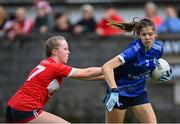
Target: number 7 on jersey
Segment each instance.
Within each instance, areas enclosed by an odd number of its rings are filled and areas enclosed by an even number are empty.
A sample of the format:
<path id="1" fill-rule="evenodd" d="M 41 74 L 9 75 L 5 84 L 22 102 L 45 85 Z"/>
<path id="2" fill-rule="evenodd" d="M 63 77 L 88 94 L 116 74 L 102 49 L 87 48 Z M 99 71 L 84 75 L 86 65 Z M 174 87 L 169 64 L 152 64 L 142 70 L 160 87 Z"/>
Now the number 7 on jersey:
<path id="1" fill-rule="evenodd" d="M 30 81 L 31 79 L 32 78 L 41 72 L 45 70 L 45 67 L 41 65 L 39 65 L 35 68 L 39 68 L 31 74 L 28 78 L 27 81 Z"/>

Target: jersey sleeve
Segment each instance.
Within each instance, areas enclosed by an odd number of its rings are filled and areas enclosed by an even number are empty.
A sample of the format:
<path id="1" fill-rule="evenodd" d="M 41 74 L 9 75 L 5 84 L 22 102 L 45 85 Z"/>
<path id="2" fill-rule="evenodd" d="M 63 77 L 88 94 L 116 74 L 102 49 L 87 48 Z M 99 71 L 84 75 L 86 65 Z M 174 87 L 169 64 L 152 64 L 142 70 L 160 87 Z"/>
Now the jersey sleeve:
<path id="1" fill-rule="evenodd" d="M 130 46 L 117 56 L 122 62 L 123 64 L 127 61 L 135 57 L 136 57 L 137 53 L 137 52 L 140 48 L 140 46 L 137 42 L 135 45 L 132 45 Z"/>
<path id="2" fill-rule="evenodd" d="M 61 63 L 62 64 L 58 64 L 56 67 L 55 74 L 57 78 L 60 77 L 67 77 L 72 74 L 74 69 L 71 67 Z"/>

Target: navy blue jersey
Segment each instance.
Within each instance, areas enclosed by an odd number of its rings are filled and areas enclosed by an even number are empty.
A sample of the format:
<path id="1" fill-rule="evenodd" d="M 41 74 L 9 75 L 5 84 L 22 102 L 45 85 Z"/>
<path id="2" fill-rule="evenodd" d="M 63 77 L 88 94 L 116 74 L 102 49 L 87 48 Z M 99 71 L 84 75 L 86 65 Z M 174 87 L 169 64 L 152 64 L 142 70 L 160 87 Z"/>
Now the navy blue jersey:
<path id="1" fill-rule="evenodd" d="M 115 80 L 118 87 L 119 87 L 120 93 L 121 96 L 134 97 L 139 95 L 145 92 L 146 91 L 145 86 L 145 81 L 148 76 L 149 78 L 149 74 L 155 69 L 157 62 L 157 61 L 162 55 L 163 51 L 163 47 L 161 42 L 160 41 L 156 41 L 153 43 L 151 48 L 147 51 L 145 51 L 144 46 L 141 41 L 140 39 L 136 39 L 130 44 L 128 46 L 123 52 L 118 55 L 118 58 L 122 61 L 123 65 L 118 67 L 119 68 L 114 69 Z"/>

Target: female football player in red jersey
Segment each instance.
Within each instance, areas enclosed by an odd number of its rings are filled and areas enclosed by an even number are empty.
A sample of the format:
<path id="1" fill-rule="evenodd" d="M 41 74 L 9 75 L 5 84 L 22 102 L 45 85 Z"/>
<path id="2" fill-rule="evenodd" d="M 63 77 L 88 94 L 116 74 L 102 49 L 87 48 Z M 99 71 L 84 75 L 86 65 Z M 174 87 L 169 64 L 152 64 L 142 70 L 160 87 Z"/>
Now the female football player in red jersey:
<path id="1" fill-rule="evenodd" d="M 70 123 L 68 122 L 62 118 L 48 112 L 42 110 L 43 106 L 45 105 L 48 100 L 59 87 L 60 83 L 61 84 L 64 77 L 68 77 L 77 79 L 90 80 L 94 80 L 103 79 L 101 68 L 97 67 L 91 67 L 83 69 L 71 67 L 66 65 L 70 53 L 68 48 L 68 44 L 63 36 L 54 36 L 50 38 L 45 42 L 45 53 L 47 58 L 41 61 L 40 64 L 35 67 L 30 73 L 25 81 L 23 85 L 8 102 L 7 105 L 6 118 L 8 122 L 19 123 L 29 122 L 34 123 L 45 123 L 43 122 L 50 123 Z"/>

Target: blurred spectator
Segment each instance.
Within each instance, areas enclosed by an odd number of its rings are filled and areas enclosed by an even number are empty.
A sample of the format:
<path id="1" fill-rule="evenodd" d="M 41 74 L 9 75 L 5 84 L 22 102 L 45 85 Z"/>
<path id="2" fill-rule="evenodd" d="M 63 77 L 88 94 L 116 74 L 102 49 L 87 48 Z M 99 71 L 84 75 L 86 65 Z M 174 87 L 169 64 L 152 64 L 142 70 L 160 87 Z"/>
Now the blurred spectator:
<path id="1" fill-rule="evenodd" d="M 12 41 L 14 41 L 18 35 L 30 34 L 32 30 L 33 24 L 33 23 L 32 19 L 26 18 L 26 12 L 25 8 L 21 7 L 17 9 L 15 15 L 15 19 L 11 21 L 7 22 L 6 26 L 5 24 L 5 28 L 8 38 Z"/>
<path id="2" fill-rule="evenodd" d="M 7 23 L 7 19 L 6 10 L 3 8 L 5 7 L 0 6 L 0 35 L 1 37 L 4 33 L 4 28 L 6 21 Z"/>
<path id="3" fill-rule="evenodd" d="M 50 14 L 47 14 L 45 8 L 43 7 L 39 7 L 37 8 L 36 9 L 36 16 L 34 25 L 33 29 L 33 33 L 34 32 L 42 33 L 51 32 L 53 27 L 53 22 Z"/>
<path id="4" fill-rule="evenodd" d="M 16 16 L 15 18 L 15 13 L 8 13 L 8 17 L 9 16 L 7 21 L 6 22 L 4 26 L 4 31 L 5 29 L 6 33 L 10 30 L 8 29 L 11 29 L 15 20 Z"/>
<path id="5" fill-rule="evenodd" d="M 90 32 L 95 32 L 96 26 L 96 21 L 95 21 L 93 13 L 95 13 L 92 11 L 94 11 L 92 6 L 88 4 L 86 4 L 82 6 L 81 9 L 82 17 L 77 23 L 76 25 L 75 23 L 73 30 L 75 34 L 78 34 Z"/>
<path id="6" fill-rule="evenodd" d="M 109 36 L 122 34 L 124 31 L 119 29 L 117 29 L 109 25 L 108 24 L 107 20 L 106 19 L 108 18 L 121 23 L 121 22 L 125 22 L 124 21 L 120 15 L 119 16 L 115 8 L 111 6 L 109 7 L 105 10 L 105 14 L 104 16 L 97 24 L 96 32 L 101 36 Z"/>
<path id="7" fill-rule="evenodd" d="M 51 14 L 52 12 L 52 7 L 50 5 L 49 1 L 45 0 L 33 0 L 34 6 L 34 8 L 44 8 L 44 9 L 47 14 Z"/>
<path id="8" fill-rule="evenodd" d="M 158 28 L 161 24 L 163 22 L 163 18 L 162 17 L 158 15 L 158 11 L 156 6 L 155 3 L 154 3 L 150 1 L 151 2 L 147 2 L 145 5 L 145 13 L 146 15 L 145 16 L 151 20 L 152 22 L 153 20 L 153 24 L 154 23 L 156 28 Z"/>
<path id="9" fill-rule="evenodd" d="M 62 12 L 61 14 L 60 12 L 60 16 L 59 14 L 56 20 L 56 23 L 53 30 L 55 32 L 71 32 L 72 30 L 72 26 L 70 21 L 68 12 Z"/>
<path id="10" fill-rule="evenodd" d="M 166 14 L 167 16 L 165 20 L 162 24 L 158 29 L 158 33 L 180 33 L 180 20 L 177 16 L 177 13 L 174 7 L 170 5 L 168 6 L 167 6 L 166 10 Z"/>

